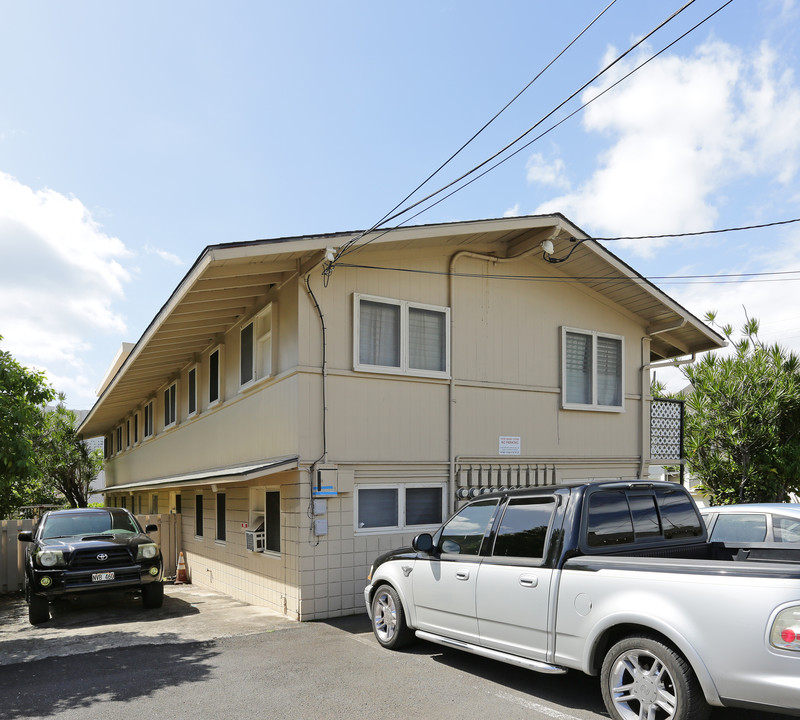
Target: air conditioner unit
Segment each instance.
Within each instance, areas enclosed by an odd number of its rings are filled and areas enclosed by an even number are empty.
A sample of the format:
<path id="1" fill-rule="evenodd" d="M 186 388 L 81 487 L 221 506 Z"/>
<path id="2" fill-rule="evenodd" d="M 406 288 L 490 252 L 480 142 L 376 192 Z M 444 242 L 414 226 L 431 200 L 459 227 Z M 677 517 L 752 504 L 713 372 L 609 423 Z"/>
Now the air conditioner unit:
<path id="1" fill-rule="evenodd" d="M 252 552 L 264 552 L 265 548 L 265 542 L 266 535 L 264 525 L 264 521 L 262 517 L 257 517 L 253 523 L 254 529 L 249 529 L 245 530 L 245 534 L 246 550 Z"/>

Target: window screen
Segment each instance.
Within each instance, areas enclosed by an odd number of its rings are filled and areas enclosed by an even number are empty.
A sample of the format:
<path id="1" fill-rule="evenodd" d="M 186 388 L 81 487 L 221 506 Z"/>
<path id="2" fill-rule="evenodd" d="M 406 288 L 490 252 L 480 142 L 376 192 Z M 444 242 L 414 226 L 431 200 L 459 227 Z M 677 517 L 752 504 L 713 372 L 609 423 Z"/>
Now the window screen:
<path id="1" fill-rule="evenodd" d="M 359 363 L 366 365 L 400 367 L 401 309 L 399 305 L 360 300 L 359 317 Z"/>
<path id="2" fill-rule="evenodd" d="M 442 487 L 410 487 L 405 489 L 406 515 L 406 525 L 437 525 L 441 523 L 443 511 L 442 504 Z"/>
<path id="3" fill-rule="evenodd" d="M 566 356 L 565 360 L 567 392 L 567 402 L 578 404 L 592 404 L 592 336 L 578 333 L 566 332 Z"/>
<path id="4" fill-rule="evenodd" d="M 520 557 L 541 559 L 544 555 L 545 540 L 555 505 L 554 498 L 520 498 L 509 501 L 496 537 L 493 555 L 498 556 Z"/>
<path id="5" fill-rule="evenodd" d="M 620 339 L 597 336 L 597 404 L 603 406 L 621 406 L 622 402 L 621 391 L 622 358 L 622 344 Z"/>
<path id="6" fill-rule="evenodd" d="M 446 329 L 445 325 L 446 317 L 445 312 L 419 308 L 409 307 L 409 367 L 415 369 L 444 372 L 446 368 Z"/>
<path id="7" fill-rule="evenodd" d="M 397 488 L 360 488 L 358 492 L 358 528 L 394 527 L 398 526 L 399 501 Z"/>

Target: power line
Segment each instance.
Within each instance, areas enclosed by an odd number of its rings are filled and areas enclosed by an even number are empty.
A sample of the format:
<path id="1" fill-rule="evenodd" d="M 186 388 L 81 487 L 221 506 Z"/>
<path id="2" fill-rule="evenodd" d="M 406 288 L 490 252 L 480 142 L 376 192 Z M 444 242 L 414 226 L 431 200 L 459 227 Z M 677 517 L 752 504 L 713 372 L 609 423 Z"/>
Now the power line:
<path id="1" fill-rule="evenodd" d="M 659 51 L 637 66 L 618 80 L 541 133 L 473 178 L 461 185 L 408 218 L 397 226 L 401 226 L 448 199 L 520 153 L 542 138 L 607 93 L 693 32 L 732 2 L 734 0 L 728 0 L 725 3 Z M 382 236 L 378 235 L 366 242 L 362 246 Z M 385 232 L 391 231 L 389 227 Z"/>
<path id="2" fill-rule="evenodd" d="M 557 61 L 616 3 L 618 0 L 612 0 L 609 4 L 590 22 L 507 103 L 503 107 L 463 144 L 446 160 L 420 183 L 398 203 L 367 230 L 363 231 L 356 237 L 352 239 L 341 248 L 337 254 L 338 259 L 346 250 L 361 238 L 380 227 L 391 219 L 392 214 L 422 188 L 481 134 L 524 93 Z"/>
<path id="3" fill-rule="evenodd" d="M 602 69 L 589 80 L 517 138 L 470 170 L 439 189 L 398 212 L 385 218 L 383 222 L 387 222 L 396 219 L 470 176 L 494 160 L 507 151 L 528 135 L 541 124 L 588 87 L 596 80 L 618 63 L 695 2 L 696 0 L 689 1 L 645 35 Z M 535 138 L 534 140 L 523 146 L 503 160 L 497 163 L 479 176 L 428 207 L 420 212 L 424 212 L 461 189 L 515 155 L 539 138 Z M 342 257 L 363 235 L 352 239 L 341 248 L 337 254 L 336 259 Z M 705 19 L 679 38 L 680 39 L 700 25 L 733 1 L 729 0 Z M 372 238 L 358 247 L 361 247 L 377 238 Z M 627 77 L 640 68 L 637 68 L 626 76 Z M 422 213 L 417 213 L 411 219 Z M 373 231 L 378 226 L 373 226 Z M 643 63 L 640 67 L 647 63 Z"/>
<path id="4" fill-rule="evenodd" d="M 454 277 L 520 281 L 553 282 L 625 282 L 646 283 L 657 280 L 672 284 L 727 284 L 740 283 L 800 281 L 800 270 L 750 273 L 706 274 L 688 275 L 644 276 L 633 277 L 622 275 L 611 275 L 558 277 L 550 275 L 512 275 L 454 272 L 386 266 L 379 266 L 341 262 L 336 265 L 344 268 L 373 270 Z"/>
<path id="5" fill-rule="evenodd" d="M 713 230 L 678 233 L 669 233 L 654 235 L 607 237 L 592 237 L 591 240 L 608 242 L 626 240 L 642 240 L 655 239 L 676 238 L 696 236 L 760 229 L 796 223 L 800 222 L 800 218 L 751 225 Z"/>

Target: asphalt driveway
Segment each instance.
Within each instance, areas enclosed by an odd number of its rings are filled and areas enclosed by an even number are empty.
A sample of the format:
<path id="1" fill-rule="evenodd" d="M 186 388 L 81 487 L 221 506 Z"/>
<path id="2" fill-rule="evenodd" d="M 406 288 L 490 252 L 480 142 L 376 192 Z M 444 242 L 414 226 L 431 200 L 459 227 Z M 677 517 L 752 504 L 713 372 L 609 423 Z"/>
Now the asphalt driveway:
<path id="1" fill-rule="evenodd" d="M 269 609 L 246 604 L 223 594 L 190 585 L 166 585 L 163 608 L 145 610 L 134 592 L 101 594 L 54 602 L 51 606 L 52 620 L 38 626 L 30 626 L 27 617 L 27 606 L 21 594 L 0 595 L 0 666 L 40 659 L 81 654 L 116 648 L 168 643 L 202 642 L 228 637 L 260 633 L 277 629 L 297 628 L 299 624 Z"/>

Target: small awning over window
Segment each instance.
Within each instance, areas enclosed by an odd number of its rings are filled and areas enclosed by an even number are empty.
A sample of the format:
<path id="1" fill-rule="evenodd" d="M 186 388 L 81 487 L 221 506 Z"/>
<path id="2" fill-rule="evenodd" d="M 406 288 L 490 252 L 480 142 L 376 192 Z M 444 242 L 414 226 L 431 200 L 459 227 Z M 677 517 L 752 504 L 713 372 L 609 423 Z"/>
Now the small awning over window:
<path id="1" fill-rule="evenodd" d="M 299 457 L 295 455 L 269 459 L 257 463 L 206 470 L 174 476 L 147 480 L 106 487 L 102 492 L 111 493 L 122 491 L 130 492 L 151 489 L 163 489 L 190 486 L 221 484 L 228 484 L 248 481 L 259 477 L 297 468 Z"/>

